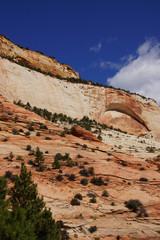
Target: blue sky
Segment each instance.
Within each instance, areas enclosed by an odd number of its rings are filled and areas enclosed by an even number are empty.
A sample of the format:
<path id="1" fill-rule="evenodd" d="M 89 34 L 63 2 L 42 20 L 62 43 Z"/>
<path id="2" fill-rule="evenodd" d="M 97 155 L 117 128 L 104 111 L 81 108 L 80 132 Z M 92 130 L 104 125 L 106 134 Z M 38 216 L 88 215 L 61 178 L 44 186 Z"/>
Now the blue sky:
<path id="1" fill-rule="evenodd" d="M 10 0 L 1 2 L 0 27 L 0 33 L 6 35 L 14 42 L 25 47 L 26 46 L 33 50 L 39 50 L 50 56 L 54 56 L 59 62 L 68 64 L 80 73 L 80 77 L 87 80 L 97 81 L 104 84 L 108 83 L 117 87 L 122 87 L 148 96 L 150 85 L 147 85 L 147 90 L 143 91 L 145 83 L 140 83 L 142 89 L 130 87 L 129 81 L 136 82 L 137 87 L 139 85 L 138 78 L 144 74 L 136 75 L 134 79 L 129 80 L 129 70 L 135 71 L 133 65 L 144 68 L 148 62 L 148 57 L 151 58 L 151 51 L 154 47 L 160 54 L 160 49 L 159 45 L 160 39 L 160 33 L 159 29 L 160 19 L 160 0 L 64 0 L 50 0 L 40 1 L 35 0 L 21 1 L 17 0 L 13 1 Z M 157 60 L 156 65 L 160 67 L 159 62 L 160 57 L 154 55 L 151 62 Z M 160 87 L 160 81 L 158 80 L 158 69 L 156 77 L 157 84 L 154 88 Z M 141 54 L 140 48 L 145 48 L 145 58 Z M 123 81 L 125 75 L 127 83 L 126 85 Z M 155 95 L 154 90 L 152 95 Z"/>

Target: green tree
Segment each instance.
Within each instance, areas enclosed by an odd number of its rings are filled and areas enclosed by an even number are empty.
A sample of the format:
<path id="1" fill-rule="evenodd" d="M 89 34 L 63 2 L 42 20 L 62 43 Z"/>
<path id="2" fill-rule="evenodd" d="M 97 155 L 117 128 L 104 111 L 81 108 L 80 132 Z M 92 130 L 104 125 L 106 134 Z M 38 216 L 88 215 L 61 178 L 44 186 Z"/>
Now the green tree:
<path id="1" fill-rule="evenodd" d="M 44 159 L 43 152 L 40 151 L 39 147 L 37 147 L 36 150 L 35 157 L 36 155 L 35 159 L 34 164 L 39 167 L 43 170 L 45 169 Z"/>
<path id="2" fill-rule="evenodd" d="M 52 167 L 55 169 L 60 169 L 61 166 L 58 159 L 56 158 L 55 157 L 53 164 L 52 162 Z"/>
<path id="3" fill-rule="evenodd" d="M 27 221 L 26 212 L 23 208 L 19 207 L 14 209 L 13 211 L 9 211 L 8 209 L 10 206 L 10 200 L 5 200 L 6 196 L 8 192 L 6 179 L 4 177 L 0 177 L 0 239 L 7 240 L 35 240 L 34 225 L 29 219 Z"/>
<path id="4" fill-rule="evenodd" d="M 60 240 L 61 233 L 60 232 L 60 228 L 59 226 L 52 217 L 52 214 L 50 210 L 45 207 L 45 203 L 43 202 L 43 198 L 38 196 L 37 187 L 37 185 L 32 181 L 31 176 L 31 172 L 27 172 L 27 169 L 23 162 L 21 165 L 21 172 L 19 177 L 17 177 L 14 187 L 11 188 L 11 194 L 10 192 L 12 207 L 14 212 L 19 207 L 25 210 L 26 217 L 25 221 L 31 221 L 31 224 L 34 224 L 34 232 L 36 236 L 35 240 L 36 239 L 41 240 Z"/>

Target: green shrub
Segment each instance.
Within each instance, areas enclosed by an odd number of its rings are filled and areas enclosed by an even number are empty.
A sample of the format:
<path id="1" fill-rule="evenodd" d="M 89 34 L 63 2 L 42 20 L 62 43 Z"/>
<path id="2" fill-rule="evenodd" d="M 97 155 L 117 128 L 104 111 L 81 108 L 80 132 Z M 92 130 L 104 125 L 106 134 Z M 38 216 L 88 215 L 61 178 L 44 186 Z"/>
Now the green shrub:
<path id="1" fill-rule="evenodd" d="M 136 212 L 144 205 L 137 199 L 132 199 L 128 201 L 125 201 L 125 206 L 130 209 L 134 212 Z"/>
<path id="2" fill-rule="evenodd" d="M 95 185 L 99 186 L 104 185 L 104 182 L 101 177 L 95 178 L 96 177 L 92 178 L 90 182 Z"/>
<path id="3" fill-rule="evenodd" d="M 96 197 L 94 196 L 90 199 L 90 203 L 96 203 L 97 201 L 96 202 Z"/>
<path id="4" fill-rule="evenodd" d="M 72 206 L 76 206 L 80 205 L 80 203 L 77 199 L 73 198 L 75 199 L 72 199 L 70 203 Z"/>
<path id="5" fill-rule="evenodd" d="M 78 194 L 75 194 L 74 198 L 77 199 L 82 200 L 83 198 L 81 194 L 80 193 L 76 193 Z"/>
<path id="6" fill-rule="evenodd" d="M 82 178 L 84 179 L 81 179 L 80 183 L 85 186 L 88 185 L 88 180 L 86 178 Z"/>

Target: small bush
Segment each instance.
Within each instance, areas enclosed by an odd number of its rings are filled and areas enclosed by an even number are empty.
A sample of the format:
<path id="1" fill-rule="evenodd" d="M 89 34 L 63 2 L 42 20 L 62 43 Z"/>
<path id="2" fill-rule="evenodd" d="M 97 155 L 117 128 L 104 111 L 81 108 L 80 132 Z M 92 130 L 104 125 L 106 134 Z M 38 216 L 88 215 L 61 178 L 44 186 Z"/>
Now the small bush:
<path id="1" fill-rule="evenodd" d="M 31 145 L 27 145 L 26 150 L 29 151 L 31 150 Z"/>
<path id="2" fill-rule="evenodd" d="M 88 169 L 88 173 L 91 175 L 92 175 L 96 174 L 94 173 L 94 169 L 95 168 L 91 167 Z"/>
<path id="3" fill-rule="evenodd" d="M 74 181 L 76 178 L 75 174 L 70 174 L 68 178 L 70 181 Z"/>
<path id="4" fill-rule="evenodd" d="M 30 165 L 34 165 L 34 162 L 31 160 L 29 160 L 28 163 Z"/>
<path id="5" fill-rule="evenodd" d="M 148 217 L 148 214 L 145 208 L 141 207 L 143 208 L 140 208 L 140 210 L 138 214 L 137 213 L 137 217 Z"/>
<path id="6" fill-rule="evenodd" d="M 77 158 L 83 158 L 83 156 L 79 154 L 78 153 Z"/>
<path id="7" fill-rule="evenodd" d="M 149 146 L 145 148 L 147 149 L 146 150 L 150 153 L 154 153 L 155 151 L 155 147 L 151 147 L 153 146 L 149 147 Z"/>
<path id="8" fill-rule="evenodd" d="M 95 178 L 96 177 L 92 178 L 90 182 L 95 185 L 99 186 L 104 185 L 104 182 L 101 177 Z"/>
<path id="9" fill-rule="evenodd" d="M 13 175 L 11 171 L 10 170 L 5 172 L 5 177 L 8 179 L 10 179 L 12 175 Z"/>
<path id="10" fill-rule="evenodd" d="M 136 211 L 140 210 L 138 209 L 144 205 L 137 199 L 132 199 L 128 201 L 125 201 L 125 206 L 130 209 L 134 212 L 138 212 Z"/>
<path id="11" fill-rule="evenodd" d="M 59 175 L 58 174 L 56 178 L 58 181 L 62 181 L 63 180 L 63 176 L 60 174 Z"/>
<path id="12" fill-rule="evenodd" d="M 96 226 L 92 226 L 87 230 L 91 233 L 92 233 L 96 231 L 97 231 L 97 227 Z"/>
<path id="13" fill-rule="evenodd" d="M 148 182 L 148 180 L 149 179 L 142 177 L 138 180 L 141 181 Z"/>
<path id="14" fill-rule="evenodd" d="M 80 205 L 80 203 L 77 199 L 73 198 L 75 199 L 72 199 L 70 203 L 71 203 L 72 206 L 76 206 Z"/>
<path id="15" fill-rule="evenodd" d="M 80 169 L 79 174 L 86 177 L 89 177 L 89 174 L 87 170 L 85 169 L 81 170 Z"/>
<path id="16" fill-rule="evenodd" d="M 49 137 L 45 137 L 45 140 L 51 140 L 53 139 Z"/>
<path id="17" fill-rule="evenodd" d="M 25 134 L 25 136 L 28 136 L 26 137 L 30 136 L 30 132 L 28 130 Z"/>
<path id="18" fill-rule="evenodd" d="M 108 197 L 109 195 L 107 191 L 105 189 L 102 194 L 102 197 Z"/>
<path id="19" fill-rule="evenodd" d="M 21 157 L 23 156 L 17 156 L 16 160 L 20 161 L 24 161 L 25 160 Z"/>
<path id="20" fill-rule="evenodd" d="M 28 130 L 30 131 L 34 131 L 34 127 L 33 126 L 29 126 Z"/>
<path id="21" fill-rule="evenodd" d="M 142 170 L 147 170 L 143 167 L 138 170 L 144 171 Z"/>
<path id="22" fill-rule="evenodd" d="M 81 179 L 80 183 L 85 186 L 88 185 L 88 180 L 86 178 L 82 178 L 84 179 Z"/>
<path id="23" fill-rule="evenodd" d="M 41 136 L 41 134 L 42 133 L 38 132 L 37 131 L 36 136 Z"/>
<path id="24" fill-rule="evenodd" d="M 86 143 L 85 145 L 84 143 L 82 146 L 83 149 L 86 149 L 87 147 Z"/>
<path id="25" fill-rule="evenodd" d="M 96 202 L 96 197 L 94 196 L 90 199 L 90 203 L 96 203 L 97 201 Z"/>
<path id="26" fill-rule="evenodd" d="M 121 163 L 122 166 L 128 166 L 127 163 L 126 164 L 123 160 Z"/>
<path id="27" fill-rule="evenodd" d="M 78 194 L 75 194 L 74 198 L 77 199 L 82 200 L 83 198 L 81 194 L 80 193 L 76 193 Z"/>

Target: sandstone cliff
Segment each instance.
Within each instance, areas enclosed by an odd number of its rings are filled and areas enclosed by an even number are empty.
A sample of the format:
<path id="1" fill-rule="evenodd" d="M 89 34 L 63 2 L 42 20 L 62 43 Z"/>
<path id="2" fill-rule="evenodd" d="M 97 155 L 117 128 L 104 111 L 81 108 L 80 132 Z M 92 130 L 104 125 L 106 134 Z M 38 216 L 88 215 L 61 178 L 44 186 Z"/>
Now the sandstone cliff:
<path id="1" fill-rule="evenodd" d="M 63 78 L 72 78 L 70 77 L 78 78 L 79 74 L 72 69 L 71 67 L 66 64 L 61 64 L 55 60 L 55 58 L 48 57 L 37 51 L 38 52 L 31 51 L 14 44 L 6 38 L 0 35 L 0 55 L 12 58 L 14 61 L 22 65 L 26 65 L 32 68 L 40 69 L 42 71 L 56 75 L 57 75 Z"/>
<path id="2" fill-rule="evenodd" d="M 124 91 L 101 87 L 98 87 L 87 84 L 76 84 L 72 83 L 49 76 L 19 65 L 8 60 L 0 57 L 0 93 L 10 101 L 16 100 L 16 101 L 20 100 L 24 103 L 30 102 L 31 105 L 47 109 L 52 112 L 62 113 L 75 118 L 81 118 L 85 115 L 100 122 L 120 129 L 136 135 L 141 135 L 145 134 L 152 135 L 155 139 L 160 140 L 160 109 L 154 100 L 143 98 L 134 94 L 131 95 Z M 10 57 L 14 57 L 15 60 L 21 57 L 23 58 L 37 68 L 40 68 L 46 71 L 57 71 L 56 73 L 62 76 L 78 77 L 77 73 L 70 69 L 65 72 L 64 65 L 59 64 L 54 60 L 35 52 L 22 49 L 13 44 L 5 38 L 0 37 L 0 54 Z"/>

